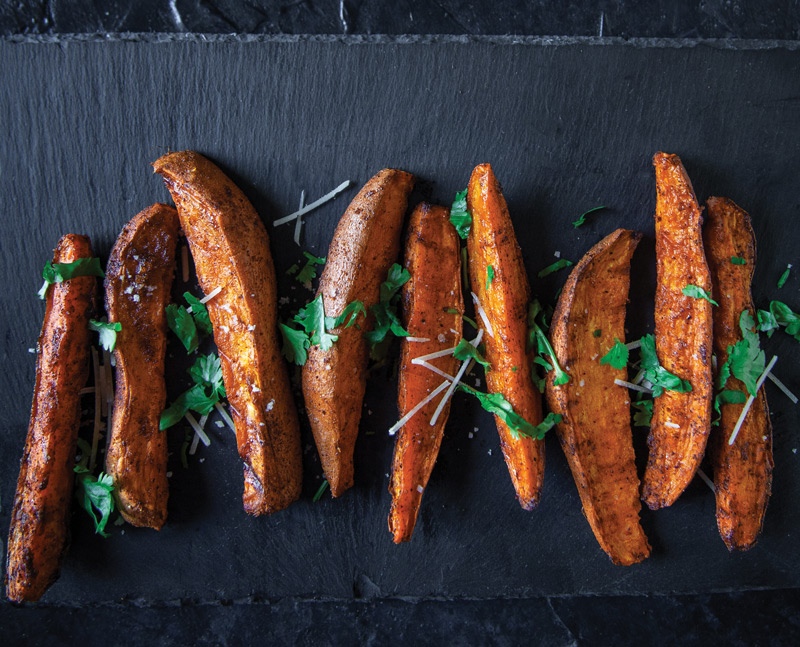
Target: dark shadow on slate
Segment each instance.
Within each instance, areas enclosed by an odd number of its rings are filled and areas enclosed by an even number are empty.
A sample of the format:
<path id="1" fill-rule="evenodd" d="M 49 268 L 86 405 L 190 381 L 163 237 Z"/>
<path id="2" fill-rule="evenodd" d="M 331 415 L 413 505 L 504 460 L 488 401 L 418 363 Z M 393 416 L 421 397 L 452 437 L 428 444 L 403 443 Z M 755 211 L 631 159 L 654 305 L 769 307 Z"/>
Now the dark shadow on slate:
<path id="1" fill-rule="evenodd" d="M 42 266 L 60 234 L 72 229 L 90 234 L 104 259 L 122 225 L 143 207 L 168 196 L 148 165 L 166 149 L 196 148 L 222 165 L 253 199 L 270 232 L 285 313 L 313 296 L 284 273 L 301 256 L 290 227 L 272 228 L 272 220 L 297 208 L 301 188 L 311 201 L 348 178 L 356 185 L 306 219 L 303 248 L 324 256 L 335 224 L 357 188 L 383 166 L 406 168 L 424 179 L 420 190 L 447 205 L 477 162 L 491 161 L 504 187 L 535 295 L 551 303 L 567 272 L 540 279 L 535 274 L 554 260 L 553 252 L 576 262 L 595 242 L 619 226 L 639 229 L 651 238 L 655 196 L 650 158 L 659 148 L 683 155 L 700 199 L 726 191 L 752 213 L 761 251 L 754 292 L 758 305 L 776 296 L 800 308 L 797 278 L 777 293 L 774 283 L 798 246 L 797 191 L 800 108 L 800 52 L 787 50 L 682 49 L 576 45 L 553 47 L 472 43 L 368 45 L 339 42 L 253 43 L 72 43 L 65 45 L 0 44 L 1 123 L 7 126 L 0 144 L 0 187 L 4 216 L 0 223 L 0 264 L 9 280 L 0 298 L 4 315 L 0 337 L 8 369 L 0 375 L 6 433 L 0 436 L 0 526 L 7 527 L 33 383 L 33 355 L 43 309 L 35 295 Z M 599 549 L 581 512 L 575 485 L 554 436 L 548 438 L 544 497 L 537 512 L 522 512 L 514 497 L 491 417 L 459 394 L 413 542 L 394 547 L 386 527 L 389 499 L 386 489 L 392 445 L 384 431 L 396 416 L 394 382 L 381 375 L 371 380 L 357 453 L 356 487 L 338 500 L 310 501 L 320 482 L 319 462 L 304 426 L 305 497 L 289 510 L 267 518 L 250 519 L 241 510 L 242 471 L 232 434 L 212 424 L 213 445 L 199 450 L 186 474 L 172 456 L 171 520 L 160 533 L 116 527 L 108 541 L 95 537 L 84 514 L 73 515 L 74 544 L 59 582 L 44 596 L 47 604 L 88 604 L 125 598 L 151 601 L 305 597 L 352 599 L 354 595 L 472 597 L 655 593 L 793 587 L 800 585 L 800 563 L 795 544 L 800 522 L 792 510 L 800 492 L 797 410 L 768 385 L 775 426 L 776 463 L 774 493 L 763 538 L 751 553 L 729 556 L 715 530 L 713 495 L 699 482 L 672 508 L 642 516 L 656 551 L 649 561 L 628 569 L 614 567 Z M 652 310 L 646 239 L 632 293 L 632 326 L 648 330 Z M 781 358 L 779 375 L 797 392 L 797 343 L 780 332 L 764 345 Z M 570 223 L 584 211 L 601 203 L 610 207 L 578 230 Z M 180 393 L 185 368 L 171 365 L 171 388 Z M 169 445 L 179 448 L 183 432 L 177 429 Z"/>

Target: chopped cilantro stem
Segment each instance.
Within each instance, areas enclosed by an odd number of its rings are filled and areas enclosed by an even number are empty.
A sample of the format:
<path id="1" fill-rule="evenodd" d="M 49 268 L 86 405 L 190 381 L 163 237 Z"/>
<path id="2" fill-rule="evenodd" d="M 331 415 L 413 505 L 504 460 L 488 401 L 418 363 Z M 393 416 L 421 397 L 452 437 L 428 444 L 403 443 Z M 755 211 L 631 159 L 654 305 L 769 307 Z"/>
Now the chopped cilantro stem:
<path id="1" fill-rule="evenodd" d="M 572 223 L 575 229 L 585 224 L 586 217 L 591 214 L 600 210 L 608 208 L 604 206 L 599 206 L 588 210 L 579 216 L 577 220 Z"/>
<path id="2" fill-rule="evenodd" d="M 315 503 L 319 501 L 329 486 L 329 482 L 326 478 L 322 483 L 313 497 L 312 501 Z"/>
<path id="3" fill-rule="evenodd" d="M 472 217 L 468 210 L 466 197 L 467 193 L 467 188 L 462 191 L 456 193 L 455 197 L 450 210 L 450 221 L 454 226 L 461 239 L 466 239 L 470 232 L 472 221 Z"/>
<path id="4" fill-rule="evenodd" d="M 779 289 L 783 287 L 789 278 L 792 266 L 791 264 L 788 264 L 787 267 L 780 277 L 777 283 L 777 288 Z"/>
<path id="5" fill-rule="evenodd" d="M 538 274 L 538 278 L 542 278 L 562 269 L 572 266 L 573 264 L 572 262 L 566 259 L 559 259 L 559 260 L 541 270 Z"/>

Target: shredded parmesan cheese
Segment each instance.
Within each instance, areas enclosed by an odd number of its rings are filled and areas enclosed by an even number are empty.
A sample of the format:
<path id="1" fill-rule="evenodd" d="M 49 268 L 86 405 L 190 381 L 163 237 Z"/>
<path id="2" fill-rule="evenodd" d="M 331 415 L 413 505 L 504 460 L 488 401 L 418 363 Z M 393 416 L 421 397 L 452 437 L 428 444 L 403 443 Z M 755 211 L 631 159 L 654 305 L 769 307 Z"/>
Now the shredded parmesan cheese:
<path id="1" fill-rule="evenodd" d="M 747 400 L 738 419 L 733 431 L 728 441 L 729 446 L 733 444 L 755 399 L 755 396 L 750 395 Z M 777 361 L 777 356 L 774 356 L 756 383 L 756 394 L 762 386 L 767 377 Z"/>
<path id="2" fill-rule="evenodd" d="M 776 377 L 773 373 L 769 373 L 768 377 L 795 405 L 798 403 L 798 398 Z"/>
<path id="3" fill-rule="evenodd" d="M 195 433 L 192 439 L 192 441 L 190 447 L 188 451 L 189 455 L 195 455 L 199 442 L 200 438 L 198 434 Z"/>
<path id="4" fill-rule="evenodd" d="M 235 424 L 233 420 L 228 413 L 218 401 L 214 406 L 222 418 L 232 431 L 236 432 Z"/>
<path id="5" fill-rule="evenodd" d="M 636 340 L 638 341 L 631 342 L 627 344 L 626 343 L 626 347 L 629 349 L 627 350 L 632 350 L 637 349 L 641 347 L 641 340 Z"/>
<path id="6" fill-rule="evenodd" d="M 200 440 L 207 447 L 211 445 L 210 440 L 202 428 L 194 417 L 189 411 L 185 415 L 186 420 L 187 420 L 197 436 L 199 436 Z"/>
<path id="7" fill-rule="evenodd" d="M 440 402 L 431 419 L 430 425 L 434 426 L 445 405 L 452 396 L 458 384 L 461 380 L 466 372 L 473 366 L 475 360 L 471 360 L 463 362 L 454 380 L 450 385 L 445 395 Z M 470 343 L 473 347 L 477 347 L 483 336 L 483 329 L 481 329 L 476 336 Z"/>
<path id="8" fill-rule="evenodd" d="M 440 376 L 450 381 L 454 381 L 455 377 L 443 371 L 429 363 L 423 360 L 424 361 L 416 362 L 416 364 L 428 369 Z"/>
<path id="9" fill-rule="evenodd" d="M 298 215 L 295 225 L 294 237 L 294 241 L 296 245 L 300 246 L 300 238 L 303 221 L 302 220 L 302 216 Z M 301 190 L 301 195 L 299 205 L 299 209 L 302 210 L 305 205 L 305 189 Z"/>
<path id="10" fill-rule="evenodd" d="M 317 200 L 293 213 L 274 221 L 272 225 L 276 227 L 289 222 L 315 209 L 333 198 L 339 193 L 350 186 L 350 181 L 348 180 L 341 184 L 332 191 Z"/>
<path id="11" fill-rule="evenodd" d="M 427 355 L 420 356 L 411 360 L 413 364 L 420 364 L 424 361 L 432 360 L 435 359 L 453 354 L 456 348 L 457 347 L 453 347 L 443 350 L 434 352 Z"/>
<path id="12" fill-rule="evenodd" d="M 393 425 L 388 431 L 389 435 L 393 435 L 403 426 L 422 408 L 426 405 L 444 390 L 451 382 L 446 381 L 441 384 L 425 398 L 416 405 L 404 416 Z"/>
<path id="13" fill-rule="evenodd" d="M 492 327 L 484 310 L 477 296 L 474 292 L 470 292 L 479 315 L 490 337 L 494 337 L 493 331 Z"/>
<path id="14" fill-rule="evenodd" d="M 427 342 L 431 340 L 428 338 L 422 337 L 418 337 L 406 336 L 404 339 L 409 342 Z"/>
<path id="15" fill-rule="evenodd" d="M 617 385 L 622 386 L 627 388 L 645 393 L 652 394 L 653 392 L 652 390 L 635 384 L 618 379 L 613 380 Z"/>
<path id="16" fill-rule="evenodd" d="M 424 491 L 424 487 L 422 485 L 418 485 L 416 489 L 421 495 Z"/>
<path id="17" fill-rule="evenodd" d="M 672 422 L 671 421 L 667 421 L 663 424 L 667 427 L 673 428 L 676 429 L 680 429 L 680 425 Z"/>
<path id="18" fill-rule="evenodd" d="M 710 488 L 712 492 L 715 492 L 715 487 L 712 481 L 705 473 L 702 469 L 698 468 L 697 470 L 697 474 L 706 484 Z"/>

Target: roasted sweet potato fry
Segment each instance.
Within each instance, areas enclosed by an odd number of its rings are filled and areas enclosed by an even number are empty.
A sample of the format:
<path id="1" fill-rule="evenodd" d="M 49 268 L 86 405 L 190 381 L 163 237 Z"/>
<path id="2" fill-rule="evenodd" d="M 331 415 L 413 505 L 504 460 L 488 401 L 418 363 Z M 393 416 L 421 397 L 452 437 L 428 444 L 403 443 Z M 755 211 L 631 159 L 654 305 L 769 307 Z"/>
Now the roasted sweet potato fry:
<path id="1" fill-rule="evenodd" d="M 48 290 L 46 311 L 38 345 L 36 380 L 30 422 L 11 517 L 6 575 L 6 594 L 13 602 L 36 601 L 58 577 L 62 559 L 68 544 L 68 521 L 74 478 L 73 472 L 80 417 L 80 391 L 87 381 L 89 369 L 90 332 L 88 327 L 98 283 L 94 276 L 81 276 L 51 285 Z M 70 234 L 61 238 L 54 253 L 54 263 L 71 263 L 79 259 L 93 257 L 88 237 Z"/>
<path id="2" fill-rule="evenodd" d="M 666 370 L 691 384 L 691 391 L 683 393 L 668 390 L 655 399 L 649 440 L 650 454 L 643 480 L 643 500 L 652 509 L 667 507 L 677 499 L 692 479 L 704 455 L 710 429 L 713 388 L 711 369 L 712 347 L 712 314 L 710 301 L 683 294 L 683 290 L 692 284 L 710 293 L 711 280 L 704 252 L 701 230 L 702 218 L 690 180 L 679 157 L 658 152 L 654 157 L 657 192 L 656 223 L 657 286 L 655 306 L 655 341 L 659 362 Z"/>
<path id="3" fill-rule="evenodd" d="M 449 209 L 422 203 L 411 214 L 406 241 L 404 266 L 412 276 L 402 289 L 402 313 L 404 325 L 411 335 L 428 341 L 402 341 L 399 373 L 398 406 L 401 419 L 442 384 L 443 378 L 424 366 L 412 364 L 412 359 L 456 346 L 461 341 L 463 306 L 458 235 L 449 220 Z M 411 539 L 422 497 L 437 458 L 449 412 L 450 400 L 445 406 L 434 425 L 429 424 L 443 394 L 418 410 L 399 430 L 394 452 L 390 489 L 392 504 L 388 522 L 396 544 Z M 430 362 L 444 373 L 454 375 L 458 362 L 451 354 Z"/>
<path id="4" fill-rule="evenodd" d="M 106 458 L 106 471 L 113 479 L 120 511 L 125 520 L 134 525 L 160 529 L 166 520 L 168 492 L 166 432 L 159 430 L 159 419 L 166 403 L 166 387 L 164 377 L 167 326 L 165 309 L 169 301 L 175 266 L 175 250 L 179 229 L 178 215 L 173 207 L 157 203 L 139 213 L 124 228 L 111 251 L 106 271 L 105 300 L 109 321 L 121 324 L 115 348 L 116 372 L 116 388 L 111 428 Z"/>
<path id="5" fill-rule="evenodd" d="M 530 378 L 532 357 L 526 350 L 527 326 L 527 310 L 531 295 L 525 267 L 501 188 L 489 164 L 482 164 L 475 168 L 469 181 L 467 197 L 468 209 L 472 216 L 472 227 L 467 241 L 471 285 L 488 318 L 492 330 L 485 333 L 486 359 L 492 364 L 486 375 L 488 392 L 502 394 L 518 414 L 535 426 L 542 421 L 541 398 Z M 539 502 L 544 470 L 544 442 L 523 436 L 516 438 L 505 422 L 495 416 L 502 449 L 520 505 L 527 510 L 533 510 Z M 487 289 L 487 272 L 491 265 L 493 278 Z"/>
<path id="6" fill-rule="evenodd" d="M 163 176 L 177 206 L 182 228 L 188 240 L 201 286 L 206 294 L 221 290 L 207 304 L 221 361 L 224 384 L 236 428 L 239 454 L 244 462 L 244 509 L 251 514 L 271 513 L 285 508 L 300 496 L 302 475 L 299 423 L 284 361 L 281 357 L 277 327 L 277 287 L 267 232 L 253 207 L 238 187 L 214 164 L 196 152 L 184 151 L 163 156 L 153 164 L 156 172 Z"/>
<path id="7" fill-rule="evenodd" d="M 639 522 L 641 505 L 632 439 L 629 395 L 626 388 L 615 384 L 615 379 L 627 380 L 627 367 L 617 369 L 599 361 L 618 340 L 625 344 L 625 312 L 630 284 L 630 260 L 642 235 L 637 232 L 618 229 L 595 245 L 573 269 L 559 297 L 552 320 L 550 336 L 558 361 L 571 378 L 567 384 L 555 386 L 553 371 L 547 377 L 547 397 L 551 411 L 562 415 L 562 422 L 557 425 L 557 433 L 573 474 L 583 506 L 584 513 L 601 547 L 616 565 L 630 565 L 641 561 L 649 555 L 650 547 Z"/>
<path id="8" fill-rule="evenodd" d="M 340 219 L 332 240 L 318 290 L 322 296 L 326 316 L 338 318 L 348 304 L 356 300 L 362 301 L 367 310 L 379 300 L 380 287 L 399 252 L 401 232 L 409 194 L 413 185 L 413 176 L 401 170 L 385 169 L 376 174 L 359 192 Z M 371 315 L 360 329 L 354 326 L 332 330 L 339 337 L 331 349 L 323 350 L 318 346 L 311 346 L 303 371 L 303 390 L 307 411 L 324 472 L 335 498 L 353 485 L 353 459 L 367 377 L 368 347 L 364 334 L 371 327 Z"/>
<path id="9" fill-rule="evenodd" d="M 713 465 L 719 533 L 729 550 L 746 550 L 754 546 L 761 531 L 771 490 L 773 462 L 772 453 L 772 431 L 764 388 L 758 392 L 732 446 L 728 441 L 743 409 L 743 404 L 722 403 L 720 426 L 712 428 L 709 449 Z M 728 359 L 728 349 L 743 339 L 739 324 L 741 314 L 745 309 L 754 317 L 754 306 L 751 294 L 751 285 L 756 259 L 755 238 L 748 214 L 729 199 L 711 197 L 706 203 L 708 218 L 704 233 L 705 248 L 712 277 L 714 299 L 720 304 L 714 314 L 714 345 L 718 367 L 722 367 Z M 725 388 L 748 393 L 742 382 L 731 376 Z M 733 264 L 732 257 L 743 259 L 746 264 Z"/>

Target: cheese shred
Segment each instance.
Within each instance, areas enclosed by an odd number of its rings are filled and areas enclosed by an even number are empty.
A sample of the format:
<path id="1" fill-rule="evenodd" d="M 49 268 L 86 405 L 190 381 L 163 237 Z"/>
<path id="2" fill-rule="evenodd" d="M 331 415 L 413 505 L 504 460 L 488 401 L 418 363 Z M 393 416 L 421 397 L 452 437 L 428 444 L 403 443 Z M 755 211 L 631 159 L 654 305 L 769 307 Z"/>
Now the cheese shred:
<path id="1" fill-rule="evenodd" d="M 272 225 L 276 227 L 278 226 L 292 221 L 313 210 L 332 199 L 342 191 L 350 186 L 350 181 L 348 180 L 341 184 L 332 191 L 317 200 L 293 213 L 274 221 Z"/>
<path id="2" fill-rule="evenodd" d="M 750 410 L 755 399 L 755 395 L 750 395 L 745 404 L 728 441 L 728 446 L 733 445 L 746 417 Z M 756 383 L 756 394 L 759 390 L 777 361 L 777 356 L 774 356 Z"/>

